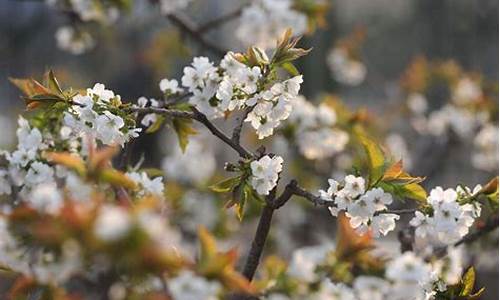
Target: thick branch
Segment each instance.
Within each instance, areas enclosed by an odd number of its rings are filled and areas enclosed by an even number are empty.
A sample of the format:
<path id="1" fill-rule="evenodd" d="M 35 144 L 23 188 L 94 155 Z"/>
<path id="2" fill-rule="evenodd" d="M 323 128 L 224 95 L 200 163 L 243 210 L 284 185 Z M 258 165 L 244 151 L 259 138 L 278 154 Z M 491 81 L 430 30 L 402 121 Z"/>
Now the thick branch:
<path id="1" fill-rule="evenodd" d="M 257 229 L 244 267 L 243 274 L 250 282 L 253 278 L 258 267 L 265 243 L 270 230 L 271 222 L 274 210 L 272 206 L 266 204 L 262 210 Z"/>
<path id="2" fill-rule="evenodd" d="M 183 32 L 191 37 L 199 43 L 203 47 L 207 49 L 215 54 L 220 57 L 224 56 L 227 51 L 221 48 L 207 39 L 205 37 L 199 30 L 196 25 L 192 21 L 185 17 L 175 14 L 169 14 L 167 16 L 169 20 Z"/>

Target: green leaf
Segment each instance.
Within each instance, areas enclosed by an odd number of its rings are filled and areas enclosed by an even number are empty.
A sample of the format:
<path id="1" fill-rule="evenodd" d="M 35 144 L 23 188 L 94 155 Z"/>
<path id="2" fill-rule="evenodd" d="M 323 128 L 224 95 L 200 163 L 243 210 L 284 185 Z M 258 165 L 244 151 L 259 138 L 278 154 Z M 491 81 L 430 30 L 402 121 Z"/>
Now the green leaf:
<path id="1" fill-rule="evenodd" d="M 399 198 L 403 199 L 407 198 L 421 202 L 426 202 L 427 194 L 423 187 L 416 183 L 404 184 L 400 184 L 393 182 L 381 182 L 376 185 L 380 187 L 386 192 L 398 197 Z"/>
<path id="2" fill-rule="evenodd" d="M 285 70 L 292 76 L 296 76 L 300 75 L 299 71 L 296 68 L 291 62 L 286 62 L 281 65 L 281 67 Z"/>
<path id="3" fill-rule="evenodd" d="M 358 132 L 358 138 L 363 146 L 367 156 L 369 167 L 369 181 L 370 187 L 379 180 L 381 179 L 384 174 L 385 166 L 385 162 L 384 155 L 382 150 L 377 143 L 372 140 L 362 133 Z"/>
<path id="4" fill-rule="evenodd" d="M 197 134 L 197 132 L 192 126 L 192 122 L 194 122 L 190 119 L 185 119 L 177 118 L 172 121 L 175 132 L 176 131 L 179 143 L 179 145 L 181 148 L 182 152 L 185 152 L 185 150 L 189 141 L 189 135 L 193 135 Z"/>
<path id="5" fill-rule="evenodd" d="M 475 271 L 473 267 L 470 267 L 466 272 L 462 278 L 462 279 L 463 286 L 459 296 L 467 296 L 472 292 L 475 282 Z"/>
<path id="6" fill-rule="evenodd" d="M 213 185 L 209 186 L 210 189 L 215 192 L 222 193 L 228 192 L 232 190 L 234 187 L 240 183 L 241 178 L 240 176 L 236 176 L 236 177 L 229 178 L 221 181 Z"/>
<path id="7" fill-rule="evenodd" d="M 422 202 L 426 202 L 427 197 L 427 193 L 424 188 L 420 185 L 416 183 L 410 183 L 412 184 L 407 184 L 402 186 L 402 192 L 404 197 L 408 198 Z"/>
<path id="8" fill-rule="evenodd" d="M 237 216 L 240 222 L 243 220 L 244 214 L 245 205 L 252 192 L 252 188 L 247 184 L 244 184 L 240 189 L 240 198 L 237 204 L 236 205 L 236 210 Z"/>
<path id="9" fill-rule="evenodd" d="M 156 121 L 153 124 L 147 128 L 145 132 L 148 133 L 153 133 L 159 130 L 162 126 L 165 120 L 165 117 L 161 115 L 157 115 Z"/>
<path id="10" fill-rule="evenodd" d="M 51 91 L 59 95 L 63 95 L 63 91 L 60 86 L 52 70 L 51 69 L 48 73 L 47 80 L 48 78 L 48 86 Z"/>

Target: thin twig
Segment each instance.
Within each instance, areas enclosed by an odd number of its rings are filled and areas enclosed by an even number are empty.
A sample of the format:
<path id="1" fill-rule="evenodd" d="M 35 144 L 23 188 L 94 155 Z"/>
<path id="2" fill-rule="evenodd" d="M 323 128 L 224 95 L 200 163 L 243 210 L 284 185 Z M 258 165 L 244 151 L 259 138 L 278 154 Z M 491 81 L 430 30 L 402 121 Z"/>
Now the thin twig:
<path id="1" fill-rule="evenodd" d="M 240 16 L 245 6 L 243 6 L 231 12 L 214 19 L 205 23 L 200 26 L 198 32 L 200 33 L 204 33 L 212 30 Z"/>
<path id="2" fill-rule="evenodd" d="M 220 57 L 224 56 L 227 51 L 221 48 L 217 45 L 208 40 L 199 30 L 196 25 L 190 20 L 186 17 L 182 16 L 178 14 L 170 14 L 166 16 L 169 20 L 183 32 L 190 36 L 200 44 L 203 48 L 207 49 L 215 54 Z"/>
<path id="3" fill-rule="evenodd" d="M 194 119 L 203 124 L 207 129 L 224 142 L 232 148 L 237 151 L 242 158 L 251 158 L 254 156 L 239 143 L 234 142 L 233 140 L 226 135 L 220 130 L 211 122 L 208 119 L 203 113 L 199 112 L 196 108 L 192 107 L 192 110 L 194 114 Z"/>
<path id="4" fill-rule="evenodd" d="M 144 113 L 154 113 L 168 116 L 176 118 L 186 118 L 195 120 L 203 124 L 210 132 L 232 148 L 243 158 L 251 158 L 255 156 L 243 147 L 243 146 L 235 142 L 224 133 L 218 128 L 202 113 L 193 107 L 191 112 L 172 109 L 161 108 L 147 107 L 145 108 L 133 107 L 128 110 L 133 112 Z"/>

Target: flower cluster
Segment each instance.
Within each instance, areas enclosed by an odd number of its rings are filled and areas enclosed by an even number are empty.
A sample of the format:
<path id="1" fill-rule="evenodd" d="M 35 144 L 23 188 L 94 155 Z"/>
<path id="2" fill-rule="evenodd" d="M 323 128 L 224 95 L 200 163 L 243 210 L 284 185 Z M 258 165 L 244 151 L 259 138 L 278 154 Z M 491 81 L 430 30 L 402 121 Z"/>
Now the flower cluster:
<path id="1" fill-rule="evenodd" d="M 466 75 L 463 75 L 455 84 L 450 83 L 451 96 L 451 100 L 440 108 L 440 109 L 428 112 L 428 106 L 426 96 L 419 92 L 415 92 L 408 95 L 407 102 L 408 107 L 413 116 L 412 125 L 418 132 L 437 136 L 445 134 L 450 130 L 457 134 L 460 138 L 467 138 L 471 136 L 477 128 L 488 122 L 488 117 L 487 113 L 478 107 L 483 98 L 483 93 L 479 83 Z M 480 110 L 471 109 L 474 105 Z"/>
<path id="2" fill-rule="evenodd" d="M 260 0 L 252 2 L 252 4 L 244 8 L 240 19 L 240 23 L 236 31 L 236 35 L 245 46 L 254 45 L 267 49 L 271 48 L 275 46 L 275 40 L 279 38 L 288 28 L 292 29 L 295 35 L 299 36 L 303 34 L 307 31 L 307 16 L 301 12 L 294 9 L 292 0 Z"/>
<path id="3" fill-rule="evenodd" d="M 343 186 L 333 179 L 329 179 L 329 187 L 327 191 L 320 190 L 320 197 L 325 200 L 332 201 L 336 205 L 328 207 L 333 216 L 337 216 L 339 212 L 345 211 L 350 220 L 350 224 L 360 235 L 371 229 L 373 237 L 379 237 L 381 234 L 385 236 L 391 231 L 395 229 L 395 220 L 399 219 L 399 215 L 388 213 L 383 213 L 392 202 L 392 195 L 386 192 L 381 188 L 375 188 L 365 191 L 365 180 L 361 177 L 356 177 L 353 175 L 346 175 Z"/>
<path id="4" fill-rule="evenodd" d="M 162 166 L 167 178 L 170 180 L 176 180 L 180 182 L 187 183 L 200 184 L 206 182 L 213 175 L 216 168 L 216 162 L 215 155 L 209 144 L 205 142 L 205 140 L 198 138 L 192 138 L 187 146 L 185 153 L 181 151 L 180 147 L 174 147 L 173 152 L 165 156 L 162 162 Z"/>
<path id="5" fill-rule="evenodd" d="M 258 194 L 263 195 L 268 195 L 272 189 L 276 186 L 279 177 L 279 173 L 282 171 L 282 167 L 283 159 L 279 156 L 271 157 L 267 155 L 258 160 L 252 161 L 250 165 L 252 173 L 251 183 L 252 187 L 256 190 Z"/>
<path id="6" fill-rule="evenodd" d="M 72 0 L 68 1 L 54 0 L 48 0 L 47 2 L 50 6 L 54 6 L 66 10 L 71 11 L 77 15 L 81 21 L 88 22 L 93 21 L 102 23 L 107 24 L 111 24 L 115 22 L 118 18 L 120 13 L 119 8 L 111 3 L 103 2 L 99 2 L 97 3 L 91 0 Z"/>
<path id="7" fill-rule="evenodd" d="M 98 2 L 90 0 L 71 0 L 69 1 L 55 0 L 46 1 L 49 5 L 60 9 L 66 12 L 70 12 L 76 16 L 80 22 L 96 22 L 107 25 L 112 24 L 119 18 L 120 13 L 120 9 L 119 5 L 109 2 Z M 79 55 L 84 53 L 93 48 L 96 43 L 90 34 L 79 26 L 73 25 L 63 25 L 56 31 L 55 36 L 58 48 L 75 55 Z"/>
<path id="8" fill-rule="evenodd" d="M 95 46 L 95 42 L 91 35 L 87 32 L 70 26 L 62 26 L 56 31 L 55 36 L 57 45 L 60 50 L 66 51 L 74 55 L 79 55 L 84 53 L 90 50 Z"/>
<path id="9" fill-rule="evenodd" d="M 316 107 L 302 96 L 298 96 L 293 102 L 293 108 L 288 122 L 295 126 L 295 140 L 298 146 L 300 153 L 309 159 L 322 159 L 330 157 L 344 150 L 349 140 L 349 135 L 344 131 L 334 127 L 336 123 L 337 117 L 334 109 L 326 104 L 322 104 Z"/>
<path id="10" fill-rule="evenodd" d="M 330 52 L 327 57 L 327 63 L 330 69 L 335 80 L 343 84 L 352 86 L 356 86 L 362 83 L 366 76 L 367 71 L 365 65 L 361 62 L 359 60 L 353 59 L 345 49 L 341 47 L 334 47 Z"/>
<path id="11" fill-rule="evenodd" d="M 171 229 L 159 212 L 150 208 L 132 209 L 112 204 L 97 205 L 87 203 L 90 207 L 81 207 L 75 203 L 66 202 L 64 211 L 48 215 L 44 212 L 37 213 L 27 208 L 19 208 L 9 213 L 4 213 L 0 219 L 0 231 L 2 238 L 0 245 L 0 259 L 2 264 L 19 273 L 34 279 L 39 283 L 52 284 L 65 284 L 76 274 L 85 274 L 85 276 L 97 276 L 123 263 L 118 256 L 112 254 L 112 245 L 120 244 L 131 235 L 140 234 L 146 244 L 137 246 L 143 247 L 149 243 L 155 247 L 155 252 L 149 252 L 149 259 L 157 260 L 157 264 L 165 264 L 165 257 L 169 256 L 173 259 L 181 259 L 177 251 L 180 242 L 178 234 Z M 59 229 L 53 232 L 52 238 L 61 239 L 60 245 L 43 247 L 43 238 L 27 245 L 25 237 L 39 239 L 43 233 L 37 229 L 39 222 L 43 222 L 45 228 L 51 230 Z M 21 220 L 15 217 L 16 211 L 24 209 L 25 219 Z M 122 254 L 135 251 L 127 247 L 122 247 Z M 147 260 L 135 262 L 148 268 Z M 80 219 L 73 219 L 67 214 L 76 213 Z M 76 239 L 79 233 L 84 233 L 85 238 Z M 66 201 L 61 197 L 61 203 Z M 121 271 L 127 270 L 125 266 Z M 41 241 L 42 245 L 36 245 Z M 92 267 L 88 268 L 89 263 Z"/>
<path id="12" fill-rule="evenodd" d="M 73 105 L 65 112 L 64 119 L 64 138 L 71 139 L 80 139 L 87 138 L 96 139 L 106 145 L 122 145 L 134 137 L 137 137 L 139 132 L 141 132 L 141 128 L 135 128 L 134 123 L 128 122 L 128 125 L 123 117 L 117 114 L 118 112 L 117 107 L 121 105 L 121 97 L 110 90 L 107 90 L 103 84 L 97 83 L 92 89 L 88 88 L 85 95 L 76 94 L 72 99 Z"/>
<path id="13" fill-rule="evenodd" d="M 384 270 L 377 275 L 369 274 L 361 274 L 357 276 L 350 282 L 338 282 L 323 278 L 322 267 L 328 264 L 328 257 L 335 254 L 334 245 L 325 244 L 325 245 L 312 246 L 298 249 L 294 251 L 290 265 L 285 275 L 295 280 L 295 284 L 308 284 L 298 289 L 300 290 L 293 295 L 301 295 L 306 296 L 310 299 L 360 300 L 381 299 L 399 300 L 408 299 L 422 300 L 427 299 L 433 299 L 436 292 L 445 290 L 447 285 L 452 285 L 458 283 L 461 277 L 464 262 L 461 258 L 457 257 L 458 253 L 453 256 L 436 259 L 432 263 L 428 263 L 421 257 L 412 252 L 394 253 L 394 257 L 385 263 Z M 279 293 L 273 293 L 267 298 L 281 300 L 302 299 L 299 297 L 289 297 Z M 453 270 L 448 270 L 445 266 L 453 267 Z"/>
<path id="14" fill-rule="evenodd" d="M 250 67 L 237 60 L 234 53 L 228 51 L 218 68 L 205 57 L 195 57 L 191 65 L 184 68 L 184 73 L 181 83 L 191 94 L 188 102 L 210 119 L 223 117 L 227 113 L 238 109 L 251 108 L 245 120 L 250 123 L 261 139 L 273 134 L 275 128 L 279 126 L 280 122 L 288 118 L 292 109 L 292 102 L 297 97 L 302 81 L 302 76 L 297 76 L 283 81 L 269 82 L 261 67 L 254 66 Z M 172 93 L 176 93 L 180 91 L 175 81 L 169 81 L 164 79 L 163 89 Z"/>
<path id="15" fill-rule="evenodd" d="M 499 129 L 497 125 L 489 123 L 484 126 L 481 129 L 477 134 L 474 139 L 474 150 L 472 156 L 472 163 L 474 167 L 481 170 L 490 171 L 495 171 L 498 166 L 499 140 Z"/>
<path id="16" fill-rule="evenodd" d="M 158 198 L 163 198 L 164 186 L 162 177 L 157 177 L 153 179 L 149 178 L 146 172 L 130 172 L 126 174 L 130 178 L 140 187 L 139 195 L 140 197 L 148 195 L 152 195 Z"/>
<path id="17" fill-rule="evenodd" d="M 431 191 L 427 201 L 432 206 L 432 214 L 416 210 L 415 217 L 409 222 L 415 229 L 416 238 L 425 239 L 431 244 L 438 245 L 451 245 L 455 243 L 465 236 L 469 231 L 475 220 L 481 214 L 481 207 L 478 202 L 470 203 L 466 202 L 481 190 L 481 186 L 477 185 L 473 191 L 467 188 L 458 187 L 457 190 L 449 189 L 444 190 L 440 187 L 436 187 Z"/>

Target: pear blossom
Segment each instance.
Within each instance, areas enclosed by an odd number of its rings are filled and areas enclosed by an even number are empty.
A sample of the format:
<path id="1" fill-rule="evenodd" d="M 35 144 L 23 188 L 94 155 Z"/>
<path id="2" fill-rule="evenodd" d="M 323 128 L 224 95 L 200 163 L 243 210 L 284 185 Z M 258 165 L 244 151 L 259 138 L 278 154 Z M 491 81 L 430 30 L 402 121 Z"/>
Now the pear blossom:
<path id="1" fill-rule="evenodd" d="M 336 47 L 328 54 L 327 59 L 327 63 L 332 73 L 335 80 L 343 84 L 352 86 L 356 86 L 362 83 L 366 76 L 367 71 L 365 65 L 358 61 L 350 58 L 346 50 L 340 47 Z"/>
<path id="2" fill-rule="evenodd" d="M 132 225 L 132 221 L 130 216 L 127 211 L 123 208 L 117 206 L 109 205 L 103 205 L 100 209 L 94 224 L 94 232 L 96 236 L 100 239 L 104 241 L 115 241 L 120 239 L 124 237 L 129 231 Z"/>
<path id="3" fill-rule="evenodd" d="M 51 182 L 43 183 L 39 185 L 35 186 L 25 201 L 27 201 L 31 207 L 32 207 L 43 213 L 55 214 L 59 212 L 63 204 L 63 198 L 61 193 L 58 189 L 55 183 Z"/>
<path id="4" fill-rule="evenodd" d="M 353 175 L 347 175 L 344 179 L 345 184 L 343 189 L 347 194 L 349 196 L 353 198 L 358 196 L 364 193 L 365 191 L 365 180 L 361 177 L 357 177 Z"/>
<path id="5" fill-rule="evenodd" d="M 275 42 L 289 27 L 295 35 L 299 36 L 305 33 L 307 29 L 307 18 L 305 14 L 294 9 L 293 1 L 289 0 L 259 0 L 253 2 L 248 6 L 243 9 L 239 25 L 236 29 L 236 35 L 241 42 L 246 46 L 255 45 L 267 49 L 271 48 L 275 46 Z"/>
<path id="6" fill-rule="evenodd" d="M 179 87 L 178 81 L 174 79 L 170 80 L 165 78 L 166 79 L 162 79 L 159 83 L 160 90 L 164 93 L 169 95 L 174 94 L 182 93 L 183 89 Z"/>
<path id="7" fill-rule="evenodd" d="M 324 279 L 320 284 L 319 291 L 310 297 L 315 300 L 357 300 L 357 299 L 352 289 L 346 285 L 342 283 L 333 283 L 328 279 Z"/>
<path id="8" fill-rule="evenodd" d="M 388 292 L 390 288 L 390 283 L 384 279 L 378 277 L 362 275 L 355 278 L 353 284 L 353 288 L 358 300 L 382 300 L 386 299 Z"/>
<path id="9" fill-rule="evenodd" d="M 252 172 L 252 176 L 251 181 L 252 187 L 256 190 L 258 194 L 263 195 L 268 195 L 271 190 L 276 186 L 278 178 L 282 168 L 283 159 L 279 156 L 271 157 L 267 155 L 258 160 L 252 161 L 250 165 Z"/>
<path id="10" fill-rule="evenodd" d="M 222 288 L 219 283 L 213 281 L 209 281 L 202 277 L 198 276 L 192 272 L 187 270 L 180 273 L 180 274 L 173 278 L 169 280 L 169 287 L 171 292 L 174 299 L 193 300 L 205 299 L 206 300 L 218 300 L 218 294 Z"/>
<path id="11" fill-rule="evenodd" d="M 324 262 L 326 258 L 328 253 L 334 249 L 333 245 L 326 244 L 324 245 L 304 247 L 295 250 L 293 253 L 289 268 L 288 268 L 287 272 L 291 277 L 296 278 L 302 281 L 312 283 L 319 279 L 319 275 L 315 272 L 318 265 Z"/>
<path id="12" fill-rule="evenodd" d="M 488 123 L 480 129 L 479 133 L 474 137 L 474 148 L 472 156 L 472 165 L 476 168 L 480 170 L 489 171 L 495 171 L 498 166 L 499 140 L 499 132 L 498 125 Z"/>
<path id="13" fill-rule="evenodd" d="M 91 35 L 87 32 L 75 29 L 74 27 L 68 26 L 59 27 L 55 33 L 56 44 L 59 49 L 66 51 L 74 55 L 81 55 L 95 47 L 95 42 Z"/>
<path id="14" fill-rule="evenodd" d="M 38 184 L 49 182 L 53 181 L 54 171 L 50 166 L 41 162 L 35 161 L 37 162 L 32 163 L 27 173 L 25 178 L 25 182 L 27 185 L 34 186 Z"/>
<path id="15" fill-rule="evenodd" d="M 411 226 L 415 227 L 416 236 L 423 239 L 427 238 L 431 243 L 439 245 L 451 245 L 457 242 L 468 233 L 476 218 L 479 217 L 481 210 L 479 203 L 475 202 L 472 204 L 466 203 L 462 205 L 459 201 L 459 196 L 464 197 L 465 190 L 461 188 L 457 191 L 452 189 L 444 189 L 440 187 L 435 187 L 430 193 L 427 199 L 428 203 L 432 206 L 433 212 L 432 216 L 424 214 L 425 213 L 416 210 L 415 216 L 410 222 Z M 476 193 L 480 188 L 476 188 Z"/>
<path id="16" fill-rule="evenodd" d="M 481 86 L 475 81 L 468 77 L 463 77 L 455 85 L 452 90 L 452 98 L 453 102 L 459 105 L 464 105 L 472 102 L 477 101 L 482 97 L 482 93 Z"/>
<path id="17" fill-rule="evenodd" d="M 150 194 L 158 197 L 163 198 L 164 185 L 162 181 L 164 179 L 161 177 L 157 177 L 151 180 L 145 172 L 140 173 L 136 172 L 130 172 L 126 175 L 142 188 L 142 189 L 138 195 L 143 196 L 146 194 Z"/>

